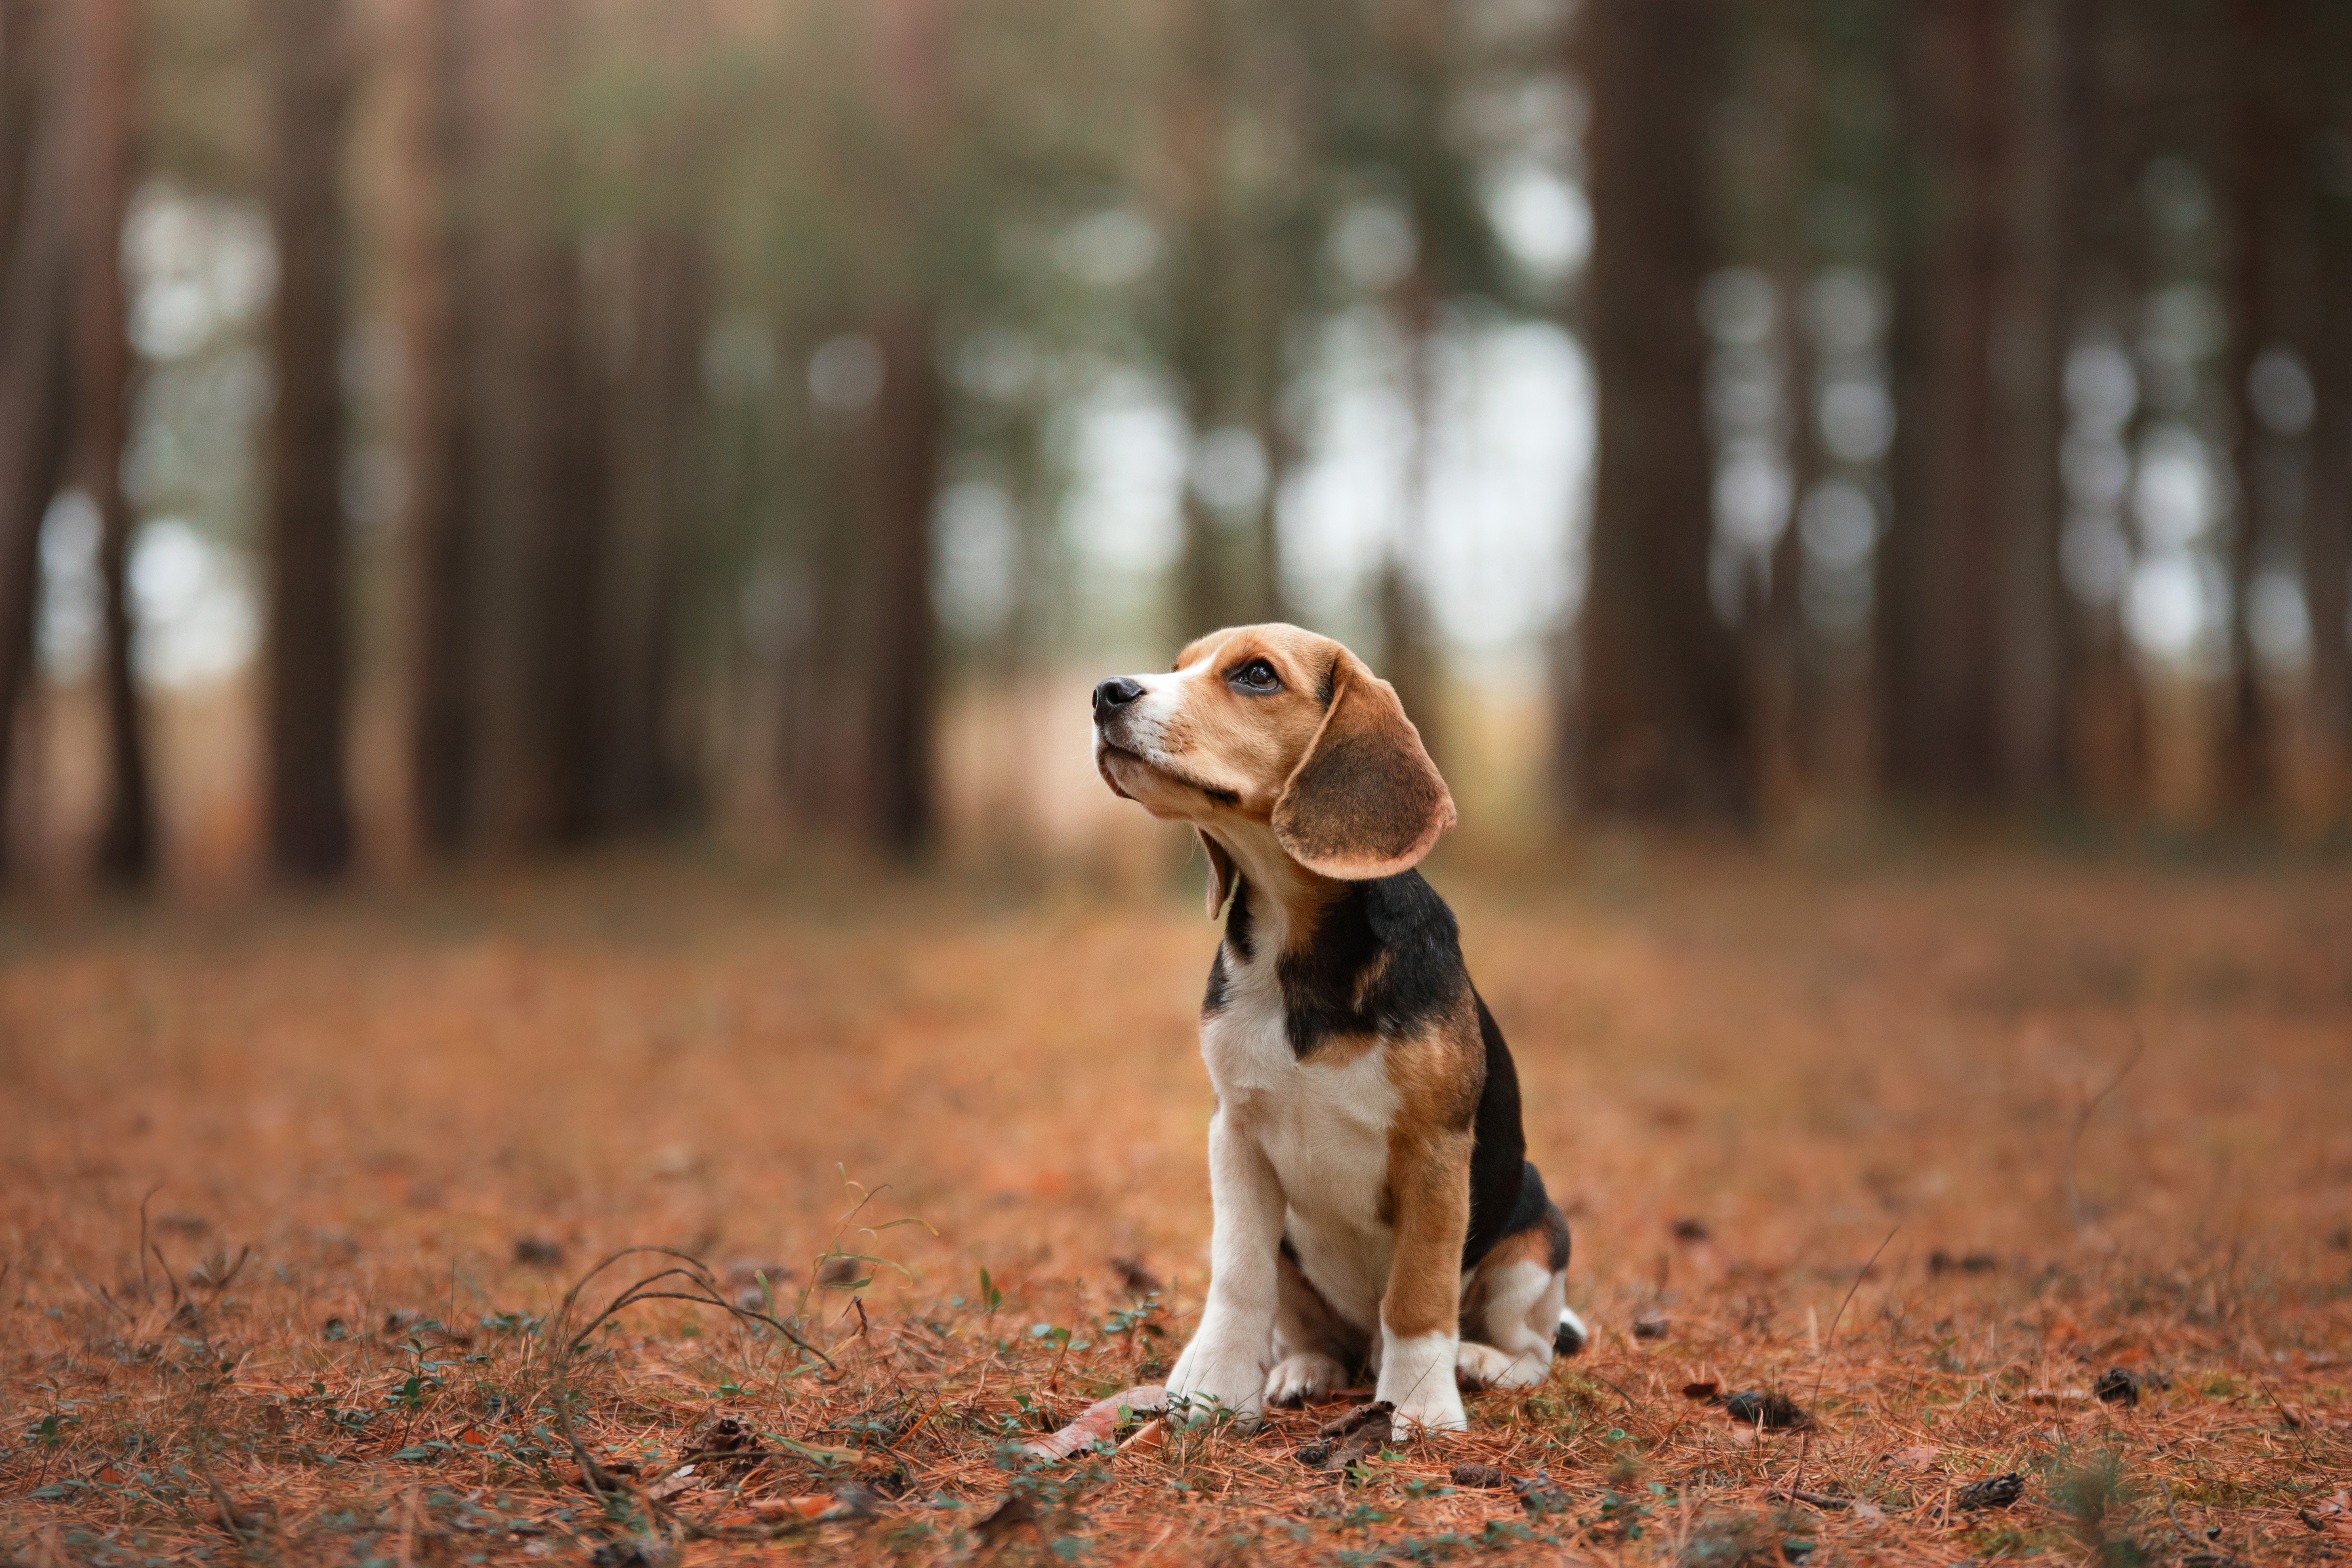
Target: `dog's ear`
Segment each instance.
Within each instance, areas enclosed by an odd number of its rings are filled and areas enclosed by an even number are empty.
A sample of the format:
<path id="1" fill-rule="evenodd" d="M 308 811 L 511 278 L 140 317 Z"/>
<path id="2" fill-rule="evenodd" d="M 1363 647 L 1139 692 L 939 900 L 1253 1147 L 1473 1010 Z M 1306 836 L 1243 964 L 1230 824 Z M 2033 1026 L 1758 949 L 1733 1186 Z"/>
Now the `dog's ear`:
<path id="1" fill-rule="evenodd" d="M 1285 851 L 1312 872 L 1344 879 L 1366 879 L 1397 874 L 1416 865 L 1456 818 L 1450 794 L 1390 683 L 1380 679 L 1353 655 L 1341 648 L 1331 674 L 1331 697 L 1319 729 L 1275 805 L 1271 823 Z"/>
<path id="2" fill-rule="evenodd" d="M 1218 841 L 1205 831 L 1195 827 L 1195 835 L 1208 862 L 1207 914 L 1213 921 L 1220 915 L 1239 880 L 1237 868 L 1231 856 Z"/>

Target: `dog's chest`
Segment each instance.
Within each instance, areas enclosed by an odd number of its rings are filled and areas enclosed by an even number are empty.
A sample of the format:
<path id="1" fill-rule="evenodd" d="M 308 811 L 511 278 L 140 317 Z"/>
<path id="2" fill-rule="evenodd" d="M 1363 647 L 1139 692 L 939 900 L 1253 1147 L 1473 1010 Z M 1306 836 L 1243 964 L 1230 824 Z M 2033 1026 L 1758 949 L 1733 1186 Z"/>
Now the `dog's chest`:
<path id="1" fill-rule="evenodd" d="M 1295 1230 L 1332 1228 L 1384 1237 L 1390 1228 L 1379 1215 L 1388 1179 L 1389 1132 L 1401 1100 L 1386 1073 L 1383 1047 L 1324 1048 L 1303 1062 L 1294 1056 L 1286 1027 L 1282 993 L 1273 956 L 1262 948 L 1252 961 L 1236 963 L 1229 947 L 1224 1006 L 1202 1021 L 1202 1055 L 1229 1129 L 1245 1135 L 1265 1156 L 1280 1181 Z"/>

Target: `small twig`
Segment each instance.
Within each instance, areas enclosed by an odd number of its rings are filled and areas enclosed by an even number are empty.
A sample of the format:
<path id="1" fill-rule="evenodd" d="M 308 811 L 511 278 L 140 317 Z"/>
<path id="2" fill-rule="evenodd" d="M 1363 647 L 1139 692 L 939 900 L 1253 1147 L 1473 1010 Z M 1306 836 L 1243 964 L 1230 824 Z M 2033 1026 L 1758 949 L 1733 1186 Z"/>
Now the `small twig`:
<path id="1" fill-rule="evenodd" d="M 200 1311 L 183 1289 L 179 1280 L 158 1246 L 151 1243 L 150 1247 L 158 1264 L 163 1268 L 172 1289 L 174 1318 L 184 1304 L 192 1311 Z"/>
<path id="2" fill-rule="evenodd" d="M 1820 1394 L 1826 1372 L 1826 1357 L 1847 1310 L 1864 1279 L 1871 1273 L 1879 1258 L 1903 1227 L 1899 1221 L 1887 1234 L 1859 1271 L 1845 1295 L 1824 1339 L 1817 1365 L 1816 1382 L 1804 1414 L 1808 1417 L 1801 1442 L 1800 1456 L 1790 1488 L 1793 1492 L 1801 1482 L 1809 1456 L 1811 1437 L 1817 1423 L 1811 1418 L 1819 1406 Z"/>
<path id="3" fill-rule="evenodd" d="M 236 1261 L 219 1279 L 207 1281 L 207 1287 L 213 1290 L 216 1297 L 226 1289 L 240 1272 L 251 1255 L 250 1245 L 243 1246 Z"/>
<path id="4" fill-rule="evenodd" d="M 152 1282 L 147 1267 L 147 1256 L 150 1247 L 147 1206 L 154 1194 L 162 1190 L 163 1184 L 159 1183 L 142 1196 L 139 1209 L 140 1220 L 140 1259 L 142 1267 L 142 1295 L 152 1293 Z"/>
<path id="5" fill-rule="evenodd" d="M 2174 1508 L 2174 1503 L 2168 1485 L 2159 1474 L 2156 1479 L 2168 1517 L 2174 1530 L 2183 1542 L 2192 1546 L 2198 1543 L 2182 1524 Z"/>
<path id="6" fill-rule="evenodd" d="M 2252 1374 L 2278 1412 L 2284 1427 L 2296 1436 L 2299 1446 L 2303 1448 L 2307 1461 L 2312 1456 L 2308 1440 L 2302 1434 L 2303 1424 L 2282 1402 L 2265 1378 L 2258 1372 Z"/>
<path id="7" fill-rule="evenodd" d="M 2069 1135 L 2064 1173 L 2064 1185 L 2070 1220 L 2079 1236 L 2085 1226 L 2076 1177 L 2080 1143 L 2089 1123 L 2099 1106 L 2122 1083 L 2138 1063 L 2145 1052 L 2145 1038 L 2135 1023 L 2132 1051 L 2107 1083 L 2084 1101 L 2077 1115 Z"/>
<path id="8" fill-rule="evenodd" d="M 126 1325 L 136 1327 L 136 1321 L 134 1317 L 112 1299 L 104 1287 L 94 1286 L 77 1270 L 69 1270 L 76 1281 L 87 1294 L 122 1319 Z"/>

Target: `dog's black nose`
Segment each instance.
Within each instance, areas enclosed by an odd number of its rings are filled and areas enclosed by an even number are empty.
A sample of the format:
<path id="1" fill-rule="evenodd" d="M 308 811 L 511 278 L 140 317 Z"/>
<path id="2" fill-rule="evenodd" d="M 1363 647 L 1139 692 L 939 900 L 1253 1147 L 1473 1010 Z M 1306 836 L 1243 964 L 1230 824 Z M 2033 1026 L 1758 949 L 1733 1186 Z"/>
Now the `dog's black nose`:
<path id="1" fill-rule="evenodd" d="M 1129 678 L 1120 677 L 1103 681 L 1094 689 L 1092 700 L 1093 714 L 1099 721 L 1144 694 L 1144 689 L 1139 683 Z"/>

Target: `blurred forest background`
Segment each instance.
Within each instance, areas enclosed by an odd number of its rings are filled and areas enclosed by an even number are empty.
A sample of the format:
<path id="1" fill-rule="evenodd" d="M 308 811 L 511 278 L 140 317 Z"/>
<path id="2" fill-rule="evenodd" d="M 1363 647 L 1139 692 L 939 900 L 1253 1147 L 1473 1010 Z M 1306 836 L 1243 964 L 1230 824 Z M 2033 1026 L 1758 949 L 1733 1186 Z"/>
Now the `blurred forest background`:
<path id="1" fill-rule="evenodd" d="M 1222 623 L 1283 616 L 1341 636 L 1398 684 L 1479 829 L 1535 834 L 1571 815 L 1773 833 L 1929 814 L 2315 843 L 2342 835 L 2352 729 L 2352 7 L 2328 0 L 0 0 L 0 712 L 7 876 L 21 885 L 329 878 L 458 858 L 512 858 L 678 826 L 857 841 L 894 854 L 1092 855 L 1134 835 L 1086 765 L 1085 691 Z"/>

